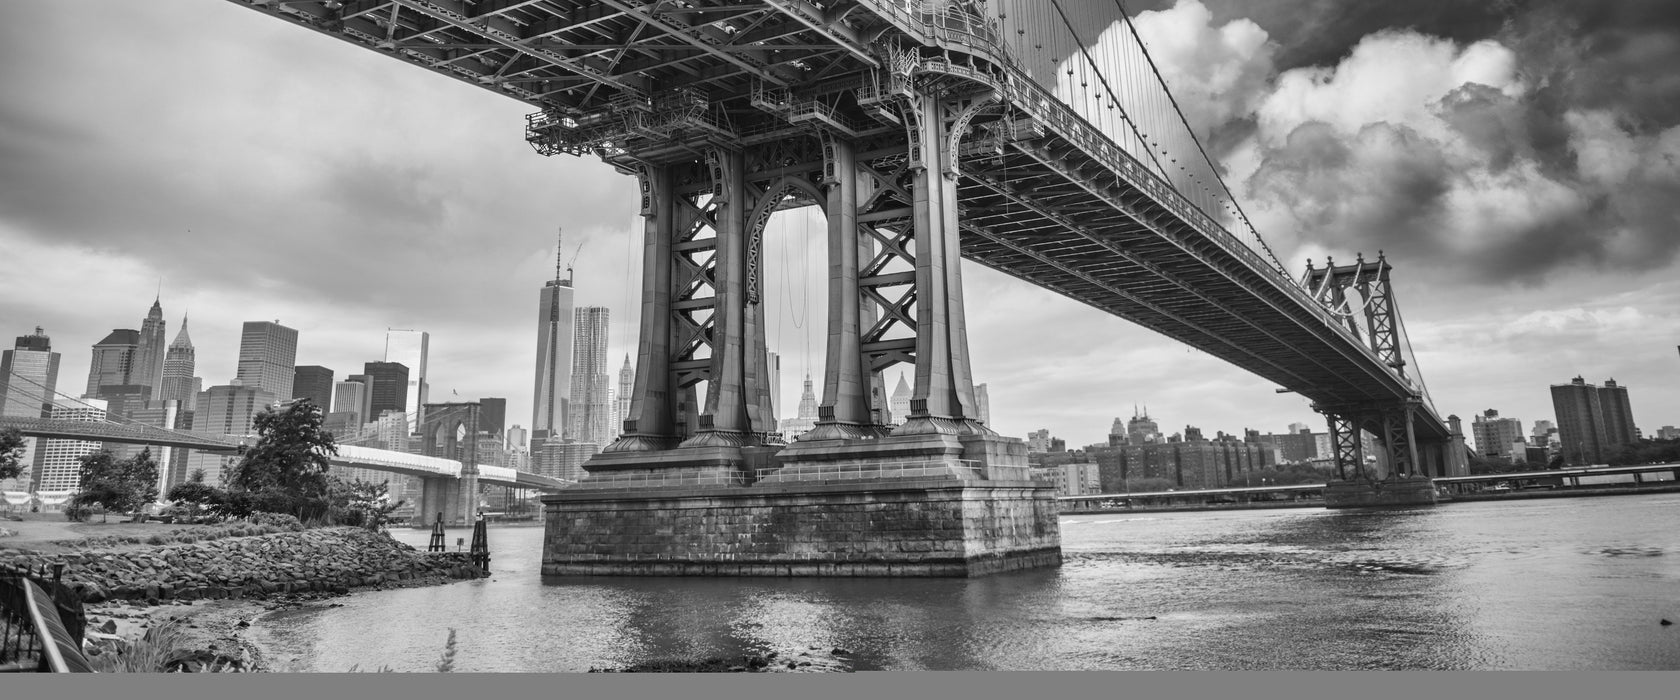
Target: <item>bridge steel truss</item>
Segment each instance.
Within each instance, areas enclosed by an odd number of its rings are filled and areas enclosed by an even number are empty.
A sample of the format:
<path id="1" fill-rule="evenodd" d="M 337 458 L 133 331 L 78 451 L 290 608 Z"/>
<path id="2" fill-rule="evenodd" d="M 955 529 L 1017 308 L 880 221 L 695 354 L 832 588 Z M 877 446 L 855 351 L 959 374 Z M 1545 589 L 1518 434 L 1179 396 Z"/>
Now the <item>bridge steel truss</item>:
<path id="1" fill-rule="evenodd" d="M 819 423 L 806 440 L 883 437 L 881 370 L 898 362 L 915 363 L 912 414 L 894 435 L 981 435 L 969 366 L 960 262 L 964 258 L 1116 315 L 1218 357 L 1306 397 L 1329 419 L 1343 473 L 1367 475 L 1359 431 L 1379 436 L 1390 473 L 1444 470 L 1442 446 L 1455 438 L 1399 362 L 1387 262 L 1362 263 L 1351 278 L 1333 266 L 1310 292 L 1269 263 L 1023 71 L 998 41 L 996 25 L 962 1 L 936 5 L 866 0 L 407 0 L 319 1 L 229 0 L 536 106 L 525 137 L 543 155 L 594 155 L 639 180 L 645 224 L 641 328 L 635 389 L 623 436 L 602 457 L 774 444 L 765 379 L 761 242 L 768 216 L 782 209 L 818 205 L 827 217 L 829 322 Z M 1349 281 L 1383 302 L 1367 308 L 1370 338 L 1338 311 Z"/>

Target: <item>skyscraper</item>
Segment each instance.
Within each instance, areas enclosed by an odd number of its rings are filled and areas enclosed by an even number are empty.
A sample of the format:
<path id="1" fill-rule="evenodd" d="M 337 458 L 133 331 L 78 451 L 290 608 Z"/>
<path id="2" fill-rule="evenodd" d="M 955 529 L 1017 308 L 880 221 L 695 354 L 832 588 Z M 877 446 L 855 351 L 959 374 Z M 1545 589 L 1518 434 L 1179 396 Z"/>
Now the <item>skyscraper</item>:
<path id="1" fill-rule="evenodd" d="M 34 461 L 34 469 L 30 490 L 39 493 L 45 501 L 54 498 L 48 494 L 66 495 L 79 488 L 81 467 L 79 458 L 100 450 L 103 443 L 65 439 L 46 439 L 40 441 Z M 61 399 L 51 408 L 50 417 L 55 420 L 101 422 L 107 418 L 105 401 L 97 399 Z"/>
<path id="2" fill-rule="evenodd" d="M 369 379 L 369 418 L 380 417 L 390 410 L 405 415 L 411 408 L 406 402 L 409 383 L 410 369 L 401 363 L 393 362 L 369 362 L 364 364 L 364 373 Z M 413 424 L 410 420 L 411 432 Z"/>
<path id="3" fill-rule="evenodd" d="M 911 400 L 914 392 L 906 379 L 904 373 L 900 372 L 899 378 L 890 398 L 890 409 L 889 420 L 894 423 L 901 424 L 905 422 L 909 416 L 911 409 Z"/>
<path id="4" fill-rule="evenodd" d="M 0 415 L 39 418 L 49 415 L 55 398 L 57 377 L 61 355 L 51 351 L 50 338 L 37 326 L 33 335 L 17 336 L 14 348 L 0 353 Z"/>
<path id="5" fill-rule="evenodd" d="M 609 313 L 606 307 L 589 306 L 576 309 L 575 313 L 571 397 L 569 402 L 570 418 L 565 437 L 581 442 L 605 445 L 610 442 L 610 406 L 608 398 L 608 383 L 607 346 L 609 327 Z"/>
<path id="6" fill-rule="evenodd" d="M 345 425 L 359 428 L 362 423 L 370 422 L 366 413 L 367 401 L 367 383 L 347 380 L 334 383 L 333 402 L 331 415 L 344 416 L 340 420 Z"/>
<path id="7" fill-rule="evenodd" d="M 331 412 L 334 386 L 332 369 L 321 366 L 296 366 L 294 370 L 294 379 L 292 392 L 289 398 L 307 398 L 321 410 L 323 415 Z"/>
<path id="8" fill-rule="evenodd" d="M 162 396 L 162 374 L 166 356 L 166 342 L 165 327 L 160 302 L 156 298 L 141 326 L 135 357 L 132 383 L 152 387 L 151 396 L 155 398 Z"/>
<path id="9" fill-rule="evenodd" d="M 796 417 L 784 419 L 780 422 L 779 428 L 786 440 L 792 441 L 813 428 L 818 417 L 818 406 L 811 378 L 808 374 L 803 381 L 802 393 Z"/>
<path id="10" fill-rule="evenodd" d="M 478 400 L 480 406 L 479 419 L 479 426 L 480 430 L 498 438 L 503 438 L 505 435 L 507 399 L 503 398 L 482 398 Z"/>
<path id="11" fill-rule="evenodd" d="M 292 397 L 298 331 L 273 322 L 247 321 L 243 324 L 236 378 L 242 385 L 260 388 L 277 397 Z"/>
<path id="12" fill-rule="evenodd" d="M 1605 430 L 1605 423 L 1598 386 L 1585 383 L 1582 377 L 1576 376 L 1570 384 L 1554 385 L 1550 388 L 1560 434 L 1561 450 L 1567 464 L 1586 464 L 1602 461 L 1607 436 Z"/>
<path id="13" fill-rule="evenodd" d="M 195 411 L 197 396 L 202 389 L 202 380 L 194 375 L 196 370 L 195 349 L 188 333 L 188 319 L 183 316 L 183 321 L 175 339 L 169 345 L 164 356 L 161 385 L 157 398 L 161 400 L 179 400 L 183 411 Z"/>
<path id="14" fill-rule="evenodd" d="M 617 406 L 615 423 L 612 430 L 616 434 L 621 434 L 623 429 L 622 422 L 628 418 L 634 387 L 634 370 L 629 355 L 626 353 L 623 365 L 618 374 L 618 391 L 616 399 Z"/>
<path id="15" fill-rule="evenodd" d="M 103 339 L 94 345 L 85 395 L 91 397 L 98 397 L 101 393 L 101 387 L 130 385 L 134 384 L 137 351 L 140 337 L 139 332 L 132 329 L 115 329 Z"/>
<path id="16" fill-rule="evenodd" d="M 55 399 L 57 377 L 61 355 L 51 351 L 50 340 L 41 327 L 36 327 L 33 335 L 19 336 L 13 349 L 0 354 L 0 415 L 37 418 L 50 416 Z M 33 478 L 33 467 L 38 439 L 26 436 L 20 462 L 25 471 L 15 480 L 0 481 L 0 489 L 12 491 L 28 491 Z"/>
<path id="17" fill-rule="evenodd" d="M 387 329 L 385 361 L 399 363 L 409 368 L 406 383 L 405 404 L 413 414 L 409 419 L 410 432 L 414 432 L 423 419 L 424 407 L 429 400 L 428 370 L 429 334 L 423 331 Z"/>
<path id="18" fill-rule="evenodd" d="M 1127 424 L 1128 443 L 1132 445 L 1141 445 L 1159 442 L 1161 437 L 1157 423 L 1149 417 L 1146 405 L 1140 414 L 1134 409 L 1134 416 Z"/>
<path id="19" fill-rule="evenodd" d="M 537 337 L 537 346 L 533 397 L 532 440 L 536 441 L 561 436 L 567 425 L 568 404 L 570 400 L 573 338 L 573 290 L 570 275 L 562 277 L 561 245 L 557 242 L 555 279 L 548 281 L 540 291 Z M 534 444 L 531 451 L 537 451 Z"/>

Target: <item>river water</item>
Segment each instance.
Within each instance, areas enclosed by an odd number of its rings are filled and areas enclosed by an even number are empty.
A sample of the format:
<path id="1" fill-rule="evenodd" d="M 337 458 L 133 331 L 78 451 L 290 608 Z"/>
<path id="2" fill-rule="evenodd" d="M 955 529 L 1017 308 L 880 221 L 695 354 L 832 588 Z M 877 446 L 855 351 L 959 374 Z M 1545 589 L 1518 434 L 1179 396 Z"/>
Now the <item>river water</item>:
<path id="1" fill-rule="evenodd" d="M 1065 562 L 1061 568 L 972 579 L 845 579 L 540 577 L 541 527 L 491 528 L 492 578 L 443 586 L 360 593 L 335 600 L 343 607 L 289 611 L 258 623 L 257 637 L 280 667 L 331 672 L 388 666 L 397 671 L 431 670 L 452 627 L 458 631 L 457 671 L 575 672 L 657 659 L 723 657 L 762 652 L 815 661 L 809 670 L 1417 669 L 1680 669 L 1680 625 L 1661 626 L 1663 617 L 1680 623 L 1680 493 L 1606 497 L 1447 504 L 1432 508 L 1355 511 L 1308 509 L 1079 515 L 1061 519 Z M 395 537 L 423 549 L 428 532 L 404 529 Z M 449 543 L 470 532 L 451 529 Z"/>

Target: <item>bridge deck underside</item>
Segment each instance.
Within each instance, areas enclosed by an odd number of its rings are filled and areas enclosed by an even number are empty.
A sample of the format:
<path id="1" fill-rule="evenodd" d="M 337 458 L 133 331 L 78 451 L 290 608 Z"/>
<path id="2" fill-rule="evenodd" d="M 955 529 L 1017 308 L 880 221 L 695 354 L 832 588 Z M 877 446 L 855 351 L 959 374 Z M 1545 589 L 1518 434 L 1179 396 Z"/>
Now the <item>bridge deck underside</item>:
<path id="1" fill-rule="evenodd" d="M 1187 224 L 1173 212 L 1106 171 L 1081 183 L 1077 173 L 1097 171 L 1065 144 L 1030 144 L 964 160 L 959 190 L 964 221 L 962 247 L 965 258 L 1126 319 L 1222 359 L 1323 405 L 1354 405 L 1397 400 L 1410 394 L 1371 353 L 1278 287 L 1268 270 L 1259 270 Z M 1065 169 L 1046 164 L 1047 154 L 1058 154 L 1075 164 Z M 1420 426 L 1420 435 L 1444 439 L 1445 430 Z"/>
<path id="2" fill-rule="evenodd" d="M 694 161 L 706 143 L 728 146 L 813 137 L 815 122 L 798 123 L 755 107 L 754 89 L 784 90 L 787 100 L 822 103 L 815 113 L 830 130 L 852 128 L 878 148 L 903 138 L 902 128 L 873 121 L 853 95 L 883 63 L 879 47 L 896 42 L 921 46 L 924 58 L 947 66 L 946 86 L 1012 75 L 1011 116 L 1034 115 L 1045 133 L 997 140 L 962 159 L 963 257 L 1161 332 L 1329 407 L 1415 399 L 1416 392 L 1355 337 L 1331 325 L 1311 300 L 1234 239 L 1216 241 L 1163 202 L 1171 198 L 1143 192 L 1139 172 L 1116 176 L 1116 162 L 1099 160 L 1088 148 L 1100 135 L 1017 69 L 999 66 L 995 53 L 915 35 L 914 18 L 893 2 L 808 3 L 803 0 L 694 0 L 663 4 L 636 0 L 367 0 L 350 2 L 230 0 L 580 122 L 571 133 L 588 133 L 599 116 L 663 105 L 676 88 L 696 88 L 711 105 L 678 128 L 645 137 L 601 121 L 603 149 L 569 146 L 555 152 L 597 153 L 620 168 L 630 168 L 629 154 L 647 161 Z M 1419 438 L 1444 439 L 1447 428 L 1426 404 Z M 977 134 L 997 115 L 976 120 Z M 960 67 L 964 50 L 977 57 Z M 962 89 L 989 89 L 977 81 Z"/>

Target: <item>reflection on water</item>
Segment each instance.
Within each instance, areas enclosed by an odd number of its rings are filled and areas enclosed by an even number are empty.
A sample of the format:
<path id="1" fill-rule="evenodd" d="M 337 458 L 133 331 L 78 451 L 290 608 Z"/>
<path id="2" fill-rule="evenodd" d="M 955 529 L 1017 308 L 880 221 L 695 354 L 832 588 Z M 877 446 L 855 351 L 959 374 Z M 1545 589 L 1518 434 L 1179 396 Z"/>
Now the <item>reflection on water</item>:
<path id="1" fill-rule="evenodd" d="M 290 612 L 263 626 L 259 639 L 302 669 L 339 672 L 352 666 L 417 671 L 433 667 L 450 627 L 458 629 L 457 671 L 580 671 L 664 658 L 724 657 L 766 652 L 814 662 L 810 669 L 891 670 L 1305 669 L 1680 669 L 1680 632 L 1657 621 L 1680 618 L 1680 494 L 1656 495 L 1451 504 L 1433 508 L 1374 511 L 1273 510 L 1069 516 L 1063 520 L 1064 567 L 973 579 L 841 579 L 540 577 L 540 528 L 491 529 L 494 578 L 429 588 L 361 593 L 338 600 L 344 607 Z M 428 532 L 398 531 L 397 538 L 423 548 Z"/>

